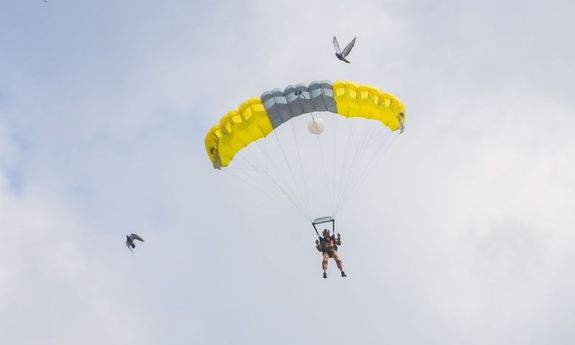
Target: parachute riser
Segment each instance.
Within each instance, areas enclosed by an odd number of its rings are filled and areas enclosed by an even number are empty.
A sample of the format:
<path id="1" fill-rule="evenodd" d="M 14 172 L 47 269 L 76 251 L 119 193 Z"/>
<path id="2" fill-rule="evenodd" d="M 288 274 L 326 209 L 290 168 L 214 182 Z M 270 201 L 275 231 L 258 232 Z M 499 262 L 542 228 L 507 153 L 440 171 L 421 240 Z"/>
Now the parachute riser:
<path id="1" fill-rule="evenodd" d="M 317 228 L 317 225 L 328 223 L 331 223 L 332 227 L 332 235 L 335 236 L 335 220 L 333 217 L 327 216 L 323 217 L 317 218 L 312 221 L 312 225 L 319 239 L 322 240 L 322 237 L 321 237 Z"/>

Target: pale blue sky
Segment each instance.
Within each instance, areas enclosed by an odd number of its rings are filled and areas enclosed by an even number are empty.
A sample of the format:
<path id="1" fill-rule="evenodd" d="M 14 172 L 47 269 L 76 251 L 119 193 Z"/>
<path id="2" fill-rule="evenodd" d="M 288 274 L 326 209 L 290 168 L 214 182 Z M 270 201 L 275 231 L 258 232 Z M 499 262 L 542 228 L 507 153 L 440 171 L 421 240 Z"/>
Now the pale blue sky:
<path id="1" fill-rule="evenodd" d="M 8 344 L 315 344 L 437 344 L 566 345 L 574 343 L 575 217 L 571 209 L 575 201 L 575 84 L 575 48 L 570 44 L 575 6 L 571 1 L 364 1 L 360 2 L 252 1 L 237 2 L 157 1 L 44 1 L 0 0 L 0 342 Z M 212 168 L 203 148 L 204 133 L 227 111 L 271 88 L 322 79 L 343 79 L 372 84 L 396 94 L 407 105 L 407 129 L 385 157 L 385 167 L 351 200 L 338 220 L 344 241 L 341 252 L 350 277 L 341 280 L 331 263 L 329 280 L 321 279 L 321 258 L 313 247 L 313 229 L 283 204 L 256 193 L 240 194 L 243 189 Z M 330 39 L 336 34 L 343 41 L 359 37 L 348 66 L 334 58 Z M 125 233 L 138 232 L 147 240 L 133 255 L 122 245 Z"/>

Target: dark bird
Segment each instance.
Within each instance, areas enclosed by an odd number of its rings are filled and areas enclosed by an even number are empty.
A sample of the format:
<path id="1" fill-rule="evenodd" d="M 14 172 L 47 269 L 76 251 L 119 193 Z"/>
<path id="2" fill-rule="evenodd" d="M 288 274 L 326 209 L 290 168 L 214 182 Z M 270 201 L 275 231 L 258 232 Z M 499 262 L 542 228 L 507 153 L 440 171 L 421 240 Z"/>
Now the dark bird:
<path id="1" fill-rule="evenodd" d="M 135 248 L 135 245 L 134 240 L 138 240 L 142 242 L 144 242 L 144 241 L 141 237 L 136 234 L 132 233 L 130 236 L 126 235 L 126 245 L 133 253 L 133 250 L 131 249 Z"/>
<path id="2" fill-rule="evenodd" d="M 336 51 L 335 54 L 338 59 L 347 63 L 351 63 L 346 58 L 347 56 L 350 52 L 355 44 L 356 38 L 355 38 L 345 47 L 343 51 L 342 52 L 340 48 L 337 40 L 335 36 L 333 38 L 333 44 Z"/>

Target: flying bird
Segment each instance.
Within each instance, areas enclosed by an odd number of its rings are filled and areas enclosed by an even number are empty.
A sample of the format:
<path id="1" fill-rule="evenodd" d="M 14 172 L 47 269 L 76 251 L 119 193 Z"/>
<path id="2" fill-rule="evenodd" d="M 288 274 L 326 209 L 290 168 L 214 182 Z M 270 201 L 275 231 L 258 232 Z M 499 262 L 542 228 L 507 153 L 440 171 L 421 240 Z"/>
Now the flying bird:
<path id="1" fill-rule="evenodd" d="M 335 50 L 335 54 L 338 59 L 347 63 L 351 63 L 346 58 L 352 49 L 355 43 L 356 39 L 354 36 L 354 38 L 344 49 L 342 52 L 340 48 L 337 40 L 335 36 L 333 38 L 333 43 Z"/>
<path id="2" fill-rule="evenodd" d="M 126 245 L 133 253 L 133 250 L 131 249 L 135 248 L 135 245 L 134 240 L 138 240 L 142 242 L 144 242 L 144 241 L 139 235 L 132 233 L 130 236 L 126 235 Z"/>

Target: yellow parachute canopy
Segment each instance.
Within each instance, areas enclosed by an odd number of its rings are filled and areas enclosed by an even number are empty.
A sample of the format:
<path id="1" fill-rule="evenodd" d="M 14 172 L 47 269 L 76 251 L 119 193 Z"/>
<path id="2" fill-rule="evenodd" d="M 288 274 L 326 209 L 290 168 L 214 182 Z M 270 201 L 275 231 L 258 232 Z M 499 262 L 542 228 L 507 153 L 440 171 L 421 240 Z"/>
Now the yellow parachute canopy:
<path id="1" fill-rule="evenodd" d="M 211 128 L 206 135 L 205 140 L 206 151 L 214 167 L 218 169 L 228 166 L 238 152 L 251 143 L 266 136 L 277 127 L 293 118 L 303 114 L 323 111 L 339 114 L 345 117 L 357 117 L 379 121 L 392 131 L 403 130 L 405 115 L 405 108 L 402 102 L 393 95 L 368 85 L 360 85 L 346 81 L 337 81 L 333 84 L 327 81 L 315 82 L 308 84 L 291 85 L 282 90 L 276 89 L 265 92 L 259 97 L 252 98 L 244 102 L 236 109 L 229 112 L 221 118 L 220 122 Z"/>

